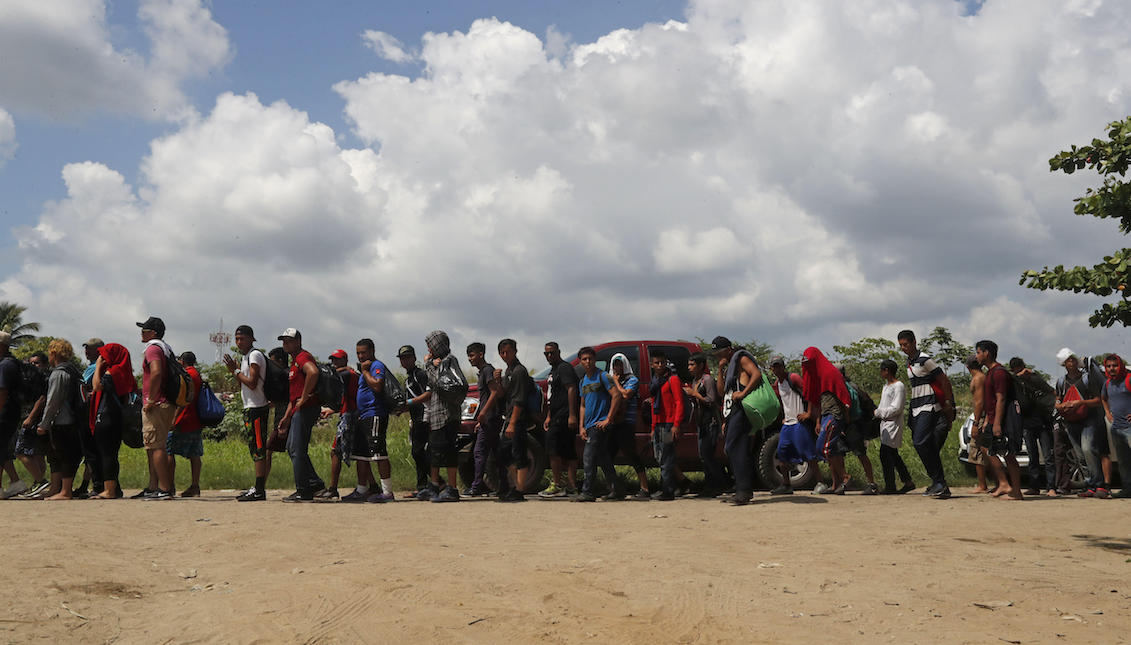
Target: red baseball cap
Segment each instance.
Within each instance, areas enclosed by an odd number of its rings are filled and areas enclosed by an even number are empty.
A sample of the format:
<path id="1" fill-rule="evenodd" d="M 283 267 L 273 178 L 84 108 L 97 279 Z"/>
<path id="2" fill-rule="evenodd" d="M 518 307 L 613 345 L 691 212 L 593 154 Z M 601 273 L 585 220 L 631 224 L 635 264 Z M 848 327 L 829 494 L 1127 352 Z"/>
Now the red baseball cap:
<path id="1" fill-rule="evenodd" d="M 331 353 L 329 357 L 332 358 L 347 359 L 349 354 L 343 349 L 338 349 Z"/>

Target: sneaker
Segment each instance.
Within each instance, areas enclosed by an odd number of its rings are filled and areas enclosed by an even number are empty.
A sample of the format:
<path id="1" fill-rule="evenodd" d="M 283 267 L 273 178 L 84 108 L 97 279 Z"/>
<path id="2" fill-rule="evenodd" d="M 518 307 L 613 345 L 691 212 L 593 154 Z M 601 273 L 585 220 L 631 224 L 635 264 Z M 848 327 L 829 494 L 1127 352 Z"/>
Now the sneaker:
<path id="1" fill-rule="evenodd" d="M 549 487 L 538 493 L 539 497 L 544 499 L 557 498 L 562 498 L 567 497 L 567 493 L 565 489 L 559 486 L 555 483 L 551 483 Z"/>
<path id="2" fill-rule="evenodd" d="M 907 482 L 898 490 L 898 494 L 905 494 L 914 490 L 917 486 L 912 482 Z"/>
<path id="3" fill-rule="evenodd" d="M 336 499 L 340 499 L 340 494 L 336 487 L 330 487 L 321 491 L 314 495 L 315 500 L 328 501 Z"/>
<path id="4" fill-rule="evenodd" d="M 832 492 L 832 494 L 844 496 L 846 492 L 848 482 L 843 482 L 835 488 Z"/>
<path id="5" fill-rule="evenodd" d="M 731 505 L 740 506 L 750 504 L 752 500 L 752 494 L 748 493 L 737 493 L 729 500 L 728 500 Z"/>
<path id="6" fill-rule="evenodd" d="M 148 488 L 144 488 L 139 492 L 129 497 L 129 499 L 144 499 L 148 496 L 155 492 Z"/>
<path id="7" fill-rule="evenodd" d="M 936 483 L 932 483 L 922 494 L 922 496 L 927 497 L 933 497 L 940 491 L 945 487 L 940 484 Z"/>
<path id="8" fill-rule="evenodd" d="M 815 486 L 813 490 L 813 494 L 830 494 L 832 489 L 828 485 L 823 482 L 818 482 Z"/>
<path id="9" fill-rule="evenodd" d="M 625 499 L 625 494 L 615 487 L 605 495 L 598 499 L 602 501 L 617 501 Z"/>
<path id="10" fill-rule="evenodd" d="M 639 489 L 632 497 L 632 499 L 642 501 L 647 501 L 651 500 L 651 495 L 649 491 L 645 489 Z"/>
<path id="11" fill-rule="evenodd" d="M 792 487 L 787 484 L 782 484 L 777 487 L 771 491 L 771 495 L 792 495 L 794 491 Z"/>
<path id="12" fill-rule="evenodd" d="M 951 492 L 948 486 L 944 485 L 936 492 L 932 496 L 933 498 L 938 499 L 949 499 L 951 496 Z"/>
<path id="13" fill-rule="evenodd" d="M 21 479 L 11 483 L 0 493 L 0 499 L 5 500 L 15 497 L 27 491 L 28 487 L 27 483 Z"/>
<path id="14" fill-rule="evenodd" d="M 422 501 L 431 501 L 439 492 L 438 488 L 434 485 L 430 485 L 423 489 L 419 490 L 416 496 L 416 499 Z"/>
<path id="15" fill-rule="evenodd" d="M 302 493 L 296 490 L 295 492 L 283 498 L 282 501 L 286 503 L 294 503 L 313 502 L 314 498 L 313 493 Z"/>
<path id="16" fill-rule="evenodd" d="M 166 491 L 158 489 L 143 499 L 147 501 L 163 501 L 175 499 L 175 494 L 170 491 Z"/>
<path id="17" fill-rule="evenodd" d="M 1095 489 L 1095 497 L 1099 499 L 1109 499 L 1111 496 L 1110 490 L 1106 487 L 1101 486 Z"/>
<path id="18" fill-rule="evenodd" d="M 597 498 L 589 493 L 582 492 L 582 493 L 571 496 L 570 498 L 572 502 L 595 502 Z"/>
<path id="19" fill-rule="evenodd" d="M 521 502 L 526 502 L 525 493 L 512 489 L 501 494 L 496 498 L 498 502 L 502 503 Z"/>
<path id="20" fill-rule="evenodd" d="M 253 488 L 250 490 L 236 497 L 237 502 L 266 501 L 266 496 L 265 491 L 260 491 Z"/>
<path id="21" fill-rule="evenodd" d="M 876 483 L 873 482 L 868 484 L 862 494 L 865 495 L 875 495 L 879 494 L 879 489 Z"/>
<path id="22" fill-rule="evenodd" d="M 440 493 L 434 496 L 431 500 L 433 503 L 454 502 L 460 501 L 460 497 L 459 493 L 455 487 L 448 485 Z"/>
<path id="23" fill-rule="evenodd" d="M 366 502 L 371 503 L 382 503 L 395 501 L 395 496 L 392 492 L 388 493 L 379 492 L 370 495 L 366 498 Z"/>
<path id="24" fill-rule="evenodd" d="M 86 489 L 78 489 L 72 491 L 72 499 L 90 499 L 91 493 Z"/>
<path id="25" fill-rule="evenodd" d="M 184 498 L 185 497 L 200 497 L 200 489 L 198 485 L 194 484 L 188 488 L 183 491 L 180 496 Z"/>
<path id="26" fill-rule="evenodd" d="M 472 486 L 466 488 L 462 491 L 460 491 L 461 496 L 468 497 L 481 497 L 489 495 L 490 491 L 484 488 Z"/>
<path id="27" fill-rule="evenodd" d="M 341 497 L 340 500 L 343 503 L 364 503 L 370 493 L 362 493 L 356 489 L 346 495 Z"/>
<path id="28" fill-rule="evenodd" d="M 1096 495 L 1096 487 L 1089 487 L 1079 493 L 1078 497 L 1086 498 L 1095 497 Z"/>
<path id="29" fill-rule="evenodd" d="M 1127 499 L 1131 498 L 1131 488 L 1124 487 L 1119 492 L 1111 494 L 1111 498 L 1120 499 Z"/>
<path id="30" fill-rule="evenodd" d="M 673 492 L 658 491 L 652 495 L 652 499 L 659 501 L 673 501 L 676 497 Z"/>

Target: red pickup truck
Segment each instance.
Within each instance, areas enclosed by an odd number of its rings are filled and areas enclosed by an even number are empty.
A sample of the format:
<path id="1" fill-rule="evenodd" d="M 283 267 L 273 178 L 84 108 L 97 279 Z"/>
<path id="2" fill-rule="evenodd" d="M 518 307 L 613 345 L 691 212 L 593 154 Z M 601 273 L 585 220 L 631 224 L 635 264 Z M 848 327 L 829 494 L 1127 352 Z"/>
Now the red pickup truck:
<path id="1" fill-rule="evenodd" d="M 611 358 L 618 353 L 626 355 L 639 381 L 638 395 L 642 401 L 649 396 L 651 377 L 650 352 L 660 348 L 675 366 L 677 375 L 687 384 L 691 379 L 688 368 L 689 356 L 702 350 L 697 343 L 682 341 L 662 341 L 645 340 L 609 342 L 593 345 L 596 352 L 596 365 L 599 370 L 608 371 Z M 773 458 L 776 451 L 779 425 L 775 425 L 756 434 L 753 442 L 758 476 L 763 487 L 770 488 L 780 485 L 781 479 L 774 466 Z M 478 388 L 472 385 L 464 402 L 460 441 L 461 449 L 460 459 L 461 477 L 469 483 L 473 476 L 473 459 L 471 453 L 475 430 L 471 419 L 478 404 Z M 676 457 L 678 466 L 685 471 L 699 471 L 702 465 L 698 455 L 697 432 L 696 428 L 686 428 L 676 441 Z M 650 436 L 650 409 L 642 404 L 637 420 L 636 437 L 636 450 L 646 464 L 656 467 Z M 544 434 L 540 428 L 531 434 L 537 440 L 529 442 L 529 454 L 535 479 L 539 480 L 545 471 L 547 463 L 544 451 Z M 790 475 L 796 488 L 812 487 L 816 480 L 816 474 L 808 471 L 806 465 L 802 465 Z M 536 371 L 534 366 L 527 365 L 544 394 L 550 369 L 548 365 Z M 575 352 L 564 359 L 577 370 L 579 377 L 583 372 Z M 721 439 L 716 447 L 716 453 L 725 464 L 726 460 Z M 578 436 L 577 455 L 583 454 L 583 442 Z M 495 473 L 494 468 L 488 468 L 487 473 Z M 488 484 L 494 489 L 494 482 L 489 480 Z"/>

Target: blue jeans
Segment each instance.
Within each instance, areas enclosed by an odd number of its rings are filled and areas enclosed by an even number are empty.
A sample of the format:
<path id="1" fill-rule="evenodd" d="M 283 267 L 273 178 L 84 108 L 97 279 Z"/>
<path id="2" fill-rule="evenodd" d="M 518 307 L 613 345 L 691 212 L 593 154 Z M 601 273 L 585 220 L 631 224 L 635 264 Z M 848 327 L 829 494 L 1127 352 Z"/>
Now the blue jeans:
<path id="1" fill-rule="evenodd" d="M 754 463 L 752 458 L 750 437 L 751 427 L 749 421 L 740 406 L 727 417 L 724 444 L 724 449 L 730 464 L 731 471 L 735 479 L 735 487 L 736 495 L 751 495 L 753 491 L 754 471 Z"/>
<path id="2" fill-rule="evenodd" d="M 677 487 L 675 469 L 675 452 L 672 432 L 673 424 L 667 423 L 657 423 L 653 430 L 653 448 L 655 457 L 660 466 L 661 476 L 661 491 L 666 494 L 674 494 Z"/>
<path id="3" fill-rule="evenodd" d="M 595 427 L 591 427 L 586 429 L 587 437 L 583 455 L 584 480 L 582 487 L 582 492 L 590 495 L 594 495 L 594 487 L 596 483 L 598 466 L 603 471 L 610 493 L 615 488 L 616 476 L 611 455 L 608 445 L 610 433 L 608 427 L 604 430 Z"/>
<path id="4" fill-rule="evenodd" d="M 319 406 L 310 406 L 296 410 L 292 417 L 287 438 L 287 451 L 292 463 L 296 491 L 306 494 L 315 492 L 325 488 L 324 482 L 317 474 L 309 457 L 308 449 L 311 438 L 312 430 L 318 418 L 320 410 Z"/>
<path id="5" fill-rule="evenodd" d="M 928 476 L 932 479 L 932 484 L 947 485 L 940 454 L 942 447 L 939 435 L 945 441 L 946 433 L 939 428 L 946 423 L 940 412 L 922 412 L 911 418 L 911 427 L 913 444 Z"/>
<path id="6" fill-rule="evenodd" d="M 1090 487 L 1100 486 L 1105 483 L 1101 465 L 1101 458 L 1109 453 L 1106 434 L 1106 425 L 1091 419 L 1080 422 L 1074 422 L 1066 423 L 1066 430 L 1076 452 L 1083 457 L 1089 473 L 1089 477 L 1085 484 Z"/>
<path id="7" fill-rule="evenodd" d="M 1126 427 L 1118 428 L 1112 427 L 1112 435 L 1113 449 L 1118 463 L 1122 490 L 1131 490 L 1131 427 Z"/>
<path id="8" fill-rule="evenodd" d="M 718 421 L 713 418 L 698 427 L 698 453 L 702 462 L 705 479 L 705 485 L 709 490 L 720 491 L 726 489 L 728 485 L 727 476 L 725 470 L 715 455 L 720 432 Z"/>

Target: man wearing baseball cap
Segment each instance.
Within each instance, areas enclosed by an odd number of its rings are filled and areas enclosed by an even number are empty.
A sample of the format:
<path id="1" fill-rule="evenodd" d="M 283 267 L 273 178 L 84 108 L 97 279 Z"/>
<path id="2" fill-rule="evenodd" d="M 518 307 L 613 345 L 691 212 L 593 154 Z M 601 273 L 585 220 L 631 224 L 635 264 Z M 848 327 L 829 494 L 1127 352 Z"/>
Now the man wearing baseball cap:
<path id="1" fill-rule="evenodd" d="M 253 329 L 245 324 L 237 327 L 233 338 L 237 349 L 242 355 L 242 360 L 238 363 L 228 354 L 223 355 L 224 364 L 240 385 L 243 405 L 243 419 L 255 476 L 255 486 L 236 497 L 239 502 L 262 501 L 266 500 L 265 485 L 271 466 L 271 452 L 267 446 L 269 435 L 268 428 L 269 402 L 264 388 L 267 371 L 267 358 L 261 350 L 254 348 L 255 337 Z"/>
<path id="2" fill-rule="evenodd" d="M 717 390 L 723 393 L 724 446 L 736 483 L 735 494 L 731 501 L 735 505 L 748 504 L 752 498 L 753 488 L 754 466 L 750 442 L 750 424 L 742 408 L 742 399 L 751 393 L 764 376 L 751 355 L 742 348 L 735 348 L 729 339 L 723 336 L 717 336 L 712 341 L 712 350 L 719 361 L 719 371 L 716 381 Z"/>
<path id="3" fill-rule="evenodd" d="M 282 500 L 286 502 L 309 502 L 326 487 L 315 470 L 308 453 L 312 430 L 320 412 L 319 400 L 315 390 L 319 376 L 318 368 L 313 356 L 302 347 L 301 333 L 296 328 L 288 328 L 276 338 L 282 342 L 283 348 L 292 358 L 289 376 L 289 403 L 286 411 L 279 422 L 278 429 L 280 435 L 287 435 L 287 450 L 292 462 L 296 491 Z"/>
<path id="4" fill-rule="evenodd" d="M 415 351 L 412 345 L 404 345 L 399 349 L 397 354 L 401 367 L 406 371 L 405 388 L 408 400 L 404 409 L 397 411 L 398 414 L 407 411 L 410 417 L 410 428 L 409 435 L 411 452 L 416 471 L 416 490 L 408 497 L 415 497 L 418 492 L 428 487 L 430 470 L 430 460 L 428 450 L 428 439 L 430 432 L 430 426 L 425 415 L 425 404 L 431 395 L 426 374 L 417 364 Z"/>
<path id="5" fill-rule="evenodd" d="M 340 376 L 344 385 L 343 405 L 340 410 L 322 409 L 321 418 L 327 418 L 337 411 L 339 418 L 335 439 L 330 448 L 331 468 L 331 478 L 330 485 L 316 497 L 322 500 L 332 500 L 340 497 L 337 489 L 343 460 L 348 466 L 356 423 L 356 396 L 359 380 L 359 374 L 348 365 L 348 353 L 343 349 L 337 349 L 329 355 L 329 360 Z M 354 497 L 345 501 L 355 501 Z M 359 472 L 362 464 L 358 464 Z"/>
<path id="6" fill-rule="evenodd" d="M 173 350 L 163 339 L 166 330 L 164 322 L 158 317 L 150 316 L 146 321 L 135 323 L 140 329 L 141 339 L 146 345 L 142 363 L 143 371 L 142 383 L 143 395 L 142 420 L 142 433 L 149 464 L 149 485 L 133 498 L 163 500 L 173 499 L 174 485 L 166 451 L 166 438 L 173 426 L 177 409 L 165 396 L 165 380 L 169 374 L 168 359 L 174 356 Z"/>

